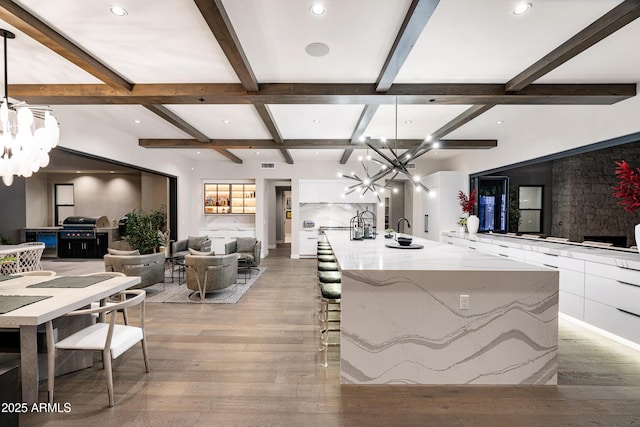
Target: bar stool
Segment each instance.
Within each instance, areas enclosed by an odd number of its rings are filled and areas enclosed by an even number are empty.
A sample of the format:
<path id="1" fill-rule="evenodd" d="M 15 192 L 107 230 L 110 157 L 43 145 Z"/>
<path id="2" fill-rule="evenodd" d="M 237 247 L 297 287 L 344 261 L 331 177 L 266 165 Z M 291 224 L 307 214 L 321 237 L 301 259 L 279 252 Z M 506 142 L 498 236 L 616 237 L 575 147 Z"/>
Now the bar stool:
<path id="1" fill-rule="evenodd" d="M 317 261 L 320 262 L 336 262 L 336 259 L 334 255 L 318 255 L 317 257 Z"/>
<path id="2" fill-rule="evenodd" d="M 318 272 L 329 271 L 339 271 L 338 263 L 334 262 L 319 262 L 317 266 L 317 268 Z"/>
<path id="3" fill-rule="evenodd" d="M 333 251 L 330 249 L 318 249 L 317 251 L 317 255 L 333 255 Z"/>
<path id="4" fill-rule="evenodd" d="M 341 282 L 335 283 L 321 283 L 321 312 L 320 335 L 320 352 L 324 352 L 322 366 L 327 367 L 328 365 L 328 346 L 339 346 L 340 342 L 329 342 L 329 332 L 336 332 L 340 331 L 339 322 L 340 324 L 340 319 L 329 319 L 329 304 L 335 304 L 340 305 L 341 297 Z M 338 312 L 340 310 L 334 310 Z"/>

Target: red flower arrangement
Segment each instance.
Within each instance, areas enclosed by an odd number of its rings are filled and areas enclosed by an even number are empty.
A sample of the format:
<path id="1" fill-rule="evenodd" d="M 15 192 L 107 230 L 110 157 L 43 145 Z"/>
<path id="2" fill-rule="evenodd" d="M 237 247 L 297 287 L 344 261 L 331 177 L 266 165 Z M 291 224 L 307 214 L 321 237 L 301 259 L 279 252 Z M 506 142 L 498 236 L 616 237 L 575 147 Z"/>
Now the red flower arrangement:
<path id="1" fill-rule="evenodd" d="M 463 213 L 472 214 L 474 206 L 476 202 L 476 189 L 473 189 L 468 198 L 462 191 L 459 191 L 458 196 Z"/>
<path id="2" fill-rule="evenodd" d="M 618 186 L 612 187 L 614 191 L 613 196 L 621 200 L 616 202 L 624 207 L 625 211 L 632 213 L 639 209 L 640 209 L 640 168 L 635 170 L 628 165 L 625 160 L 619 162 L 615 162 L 617 166 L 615 173 L 618 179 Z"/>

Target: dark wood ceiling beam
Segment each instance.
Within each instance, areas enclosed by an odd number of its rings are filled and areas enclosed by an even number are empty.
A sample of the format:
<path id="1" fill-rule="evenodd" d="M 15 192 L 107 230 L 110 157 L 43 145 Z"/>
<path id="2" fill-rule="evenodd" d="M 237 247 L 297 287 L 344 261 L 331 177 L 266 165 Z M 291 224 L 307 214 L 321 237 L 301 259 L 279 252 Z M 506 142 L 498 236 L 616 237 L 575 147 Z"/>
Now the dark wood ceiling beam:
<path id="1" fill-rule="evenodd" d="M 163 105 L 142 105 L 147 109 L 157 115 L 186 133 L 194 137 L 198 143 L 202 144 L 209 145 L 211 141 L 208 137 L 177 115 Z M 242 164 L 243 163 L 242 159 L 234 155 L 234 154 L 223 148 L 209 146 L 220 154 L 236 163 Z"/>
<path id="2" fill-rule="evenodd" d="M 358 143 L 360 139 L 369 125 L 377 110 L 379 106 L 378 104 L 367 104 L 364 108 L 353 132 L 351 138 L 351 143 L 353 144 Z M 345 164 L 353 153 L 353 149 L 346 149 L 342 155 L 340 160 L 340 164 Z"/>
<path id="3" fill-rule="evenodd" d="M 52 28 L 12 1 L 8 0 L 0 0 L 0 20 L 4 21 L 76 65 L 82 69 L 110 86 L 127 90 L 131 90 L 132 84 Z"/>
<path id="4" fill-rule="evenodd" d="M 533 84 L 518 92 L 507 92 L 502 84 L 408 84 L 394 85 L 387 93 L 378 93 L 372 84 L 303 84 L 264 84 L 259 92 L 248 92 L 238 84 L 136 84 L 131 91 L 115 89 L 106 85 L 81 84 L 77 85 L 60 84 L 46 85 L 9 85 L 9 92 L 12 96 L 34 104 L 66 105 L 73 104 L 85 105 L 118 104 L 296 104 L 392 104 L 465 105 L 488 104 L 531 105 L 608 105 L 636 96 L 636 84 Z"/>
<path id="5" fill-rule="evenodd" d="M 314 140 L 303 139 L 299 140 L 286 140 L 281 144 L 269 139 L 243 140 L 212 140 L 208 142 L 202 142 L 195 139 L 139 139 L 139 145 L 146 148 L 193 148 L 197 149 L 208 148 L 247 149 L 282 149 L 283 145 L 288 149 L 341 149 L 353 146 L 348 139 L 338 140 L 326 139 Z M 440 149 L 488 149 L 497 147 L 497 140 L 453 139 L 442 139 Z M 383 143 L 378 140 L 370 140 L 371 144 L 381 149 L 392 147 L 396 149 L 408 149 L 418 147 L 424 140 L 414 139 L 404 139 L 399 141 L 391 140 Z M 357 148 L 367 148 L 363 145 Z"/>
<path id="6" fill-rule="evenodd" d="M 267 128 L 273 139 L 277 144 L 283 144 L 283 140 L 281 136 L 280 132 L 274 119 L 267 105 L 261 104 L 255 104 L 254 106 L 262 120 Z M 281 148 L 280 150 L 285 160 L 289 164 L 294 164 L 293 158 L 289 152 L 286 148 Z"/>
<path id="7" fill-rule="evenodd" d="M 413 0 L 411 4 L 385 63 L 376 83 L 376 90 L 380 92 L 385 92 L 389 90 L 406 59 L 410 53 L 432 15 L 440 0 Z"/>
<path id="8" fill-rule="evenodd" d="M 496 105 L 474 105 L 460 114 L 437 130 L 430 135 L 434 141 L 440 139 L 474 119 L 495 106 Z"/>
<path id="9" fill-rule="evenodd" d="M 519 91 L 538 79 L 610 35 L 629 23 L 640 17 L 640 0 L 626 0 L 598 19 L 555 49 L 510 80 L 505 86 L 507 91 Z"/>
<path id="10" fill-rule="evenodd" d="M 235 72 L 238 76 L 244 88 L 248 91 L 259 91 L 259 85 L 241 45 L 221 0 L 194 0 L 202 15 L 218 42 Z"/>

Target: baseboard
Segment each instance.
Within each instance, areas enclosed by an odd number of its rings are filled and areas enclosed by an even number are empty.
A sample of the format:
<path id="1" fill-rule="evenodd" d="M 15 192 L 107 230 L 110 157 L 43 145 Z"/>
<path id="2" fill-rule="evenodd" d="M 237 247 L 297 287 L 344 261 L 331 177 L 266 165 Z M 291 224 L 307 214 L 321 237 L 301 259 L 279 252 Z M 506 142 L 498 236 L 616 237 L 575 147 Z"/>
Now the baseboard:
<path id="1" fill-rule="evenodd" d="M 294 254 L 292 253 L 290 257 L 292 259 L 300 259 L 300 258 L 299 254 Z"/>

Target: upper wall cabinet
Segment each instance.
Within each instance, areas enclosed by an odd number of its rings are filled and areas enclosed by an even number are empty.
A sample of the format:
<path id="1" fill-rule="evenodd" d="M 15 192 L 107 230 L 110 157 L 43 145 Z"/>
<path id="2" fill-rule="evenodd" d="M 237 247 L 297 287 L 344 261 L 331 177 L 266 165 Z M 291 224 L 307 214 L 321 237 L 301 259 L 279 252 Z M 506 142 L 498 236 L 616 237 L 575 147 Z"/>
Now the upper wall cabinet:
<path id="1" fill-rule="evenodd" d="M 256 188 L 255 184 L 206 183 L 204 186 L 204 214 L 256 214 L 256 203 L 255 194 Z"/>
<path id="2" fill-rule="evenodd" d="M 301 179 L 299 182 L 299 203 L 377 203 L 378 201 L 376 194 L 369 191 L 361 198 L 361 192 L 356 191 L 344 197 L 345 188 L 355 183 L 346 179 L 334 180 L 327 179 L 325 180 L 309 180 Z"/>

